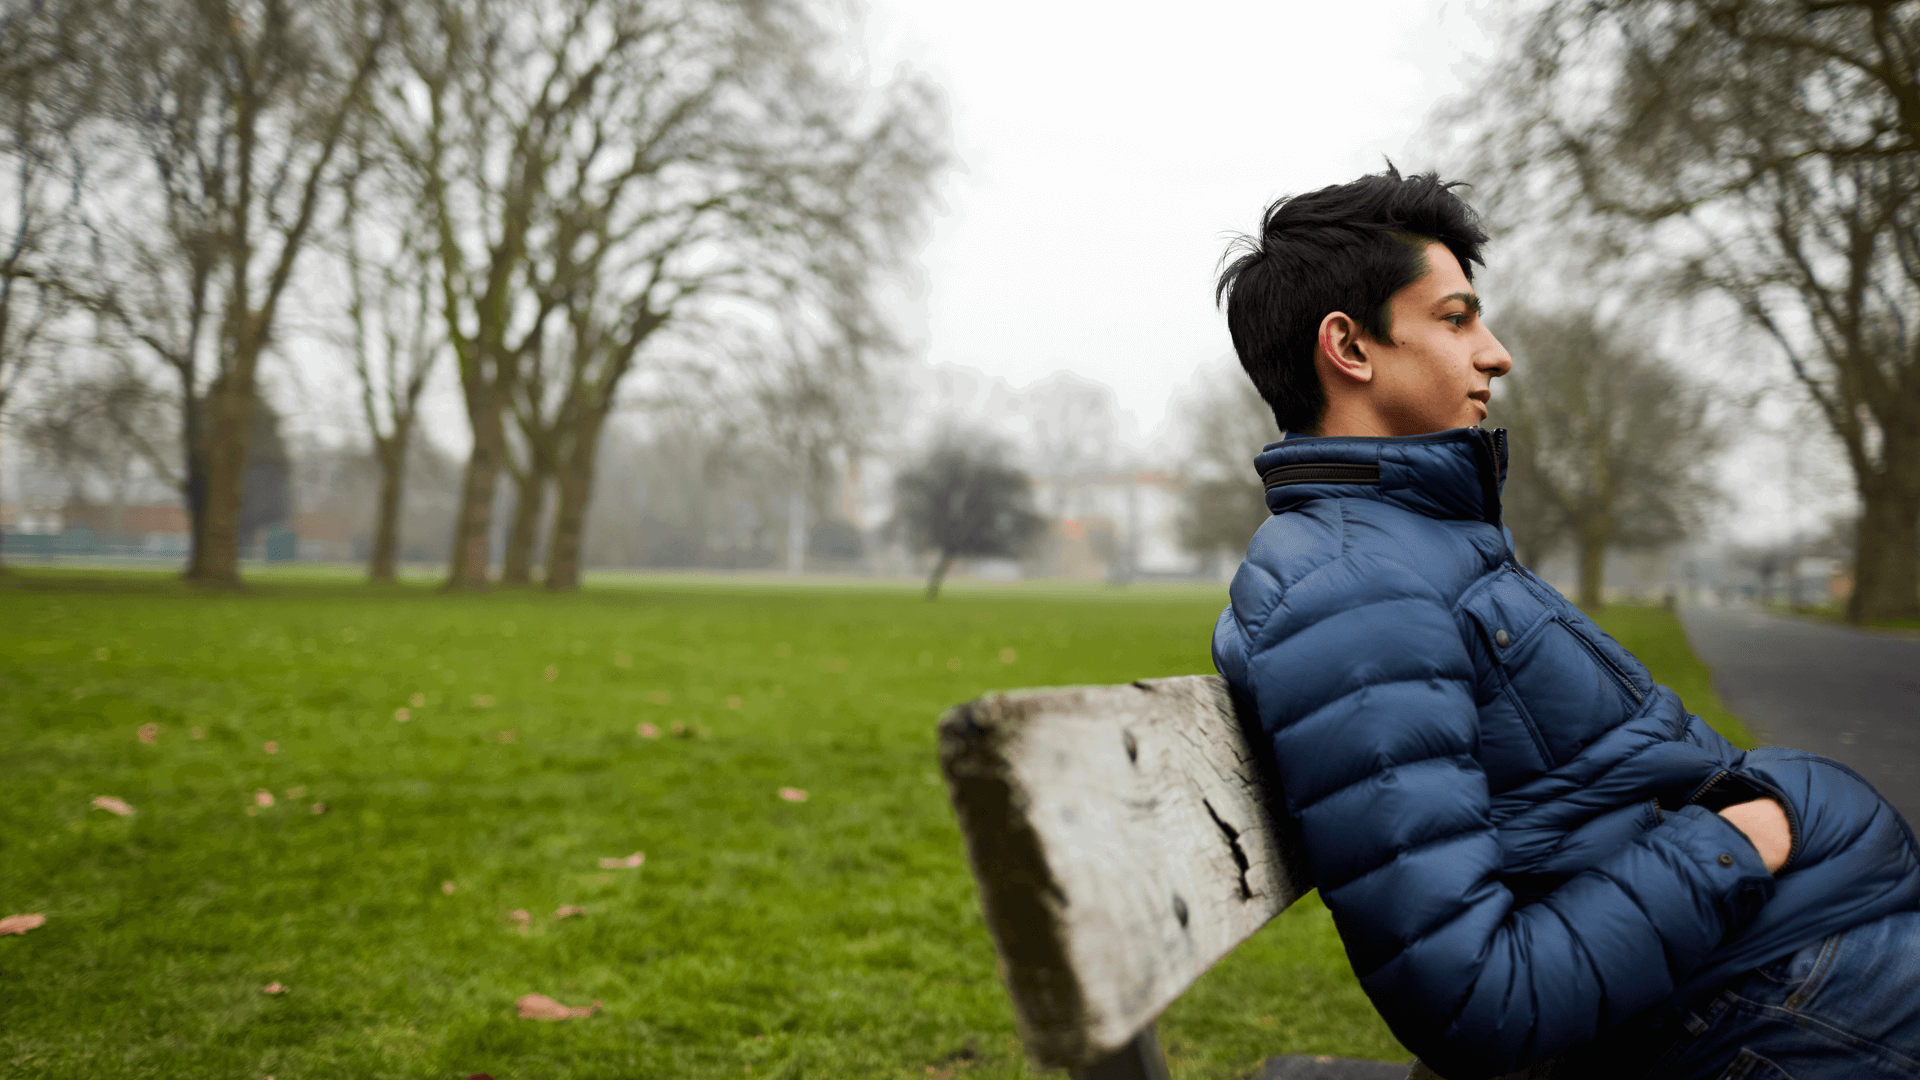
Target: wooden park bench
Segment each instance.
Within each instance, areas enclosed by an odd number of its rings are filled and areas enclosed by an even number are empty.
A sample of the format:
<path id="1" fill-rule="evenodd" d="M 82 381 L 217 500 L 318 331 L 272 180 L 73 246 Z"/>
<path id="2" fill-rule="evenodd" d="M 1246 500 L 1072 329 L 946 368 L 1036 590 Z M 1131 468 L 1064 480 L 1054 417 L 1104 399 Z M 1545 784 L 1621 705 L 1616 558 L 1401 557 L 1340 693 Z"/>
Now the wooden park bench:
<path id="1" fill-rule="evenodd" d="M 940 756 L 1022 1039 L 1032 1061 L 1042 1069 L 1066 1068 L 1073 1080 L 1166 1080 L 1167 1067 L 1155 1035 L 1155 1018 L 1202 974 L 1307 891 L 1304 858 L 1259 747 L 1257 721 L 1239 715 L 1222 678 L 1191 676 L 1137 681 L 1130 685 L 1059 688 L 991 694 L 951 709 L 940 721 Z M 1400 1075 L 1386 1063 L 1349 1062 L 1319 1072 L 1326 1076 Z M 1434 1075 L 1416 1062 L 1408 1079 Z M 1266 1075 L 1290 1075 L 1273 1059 Z"/>

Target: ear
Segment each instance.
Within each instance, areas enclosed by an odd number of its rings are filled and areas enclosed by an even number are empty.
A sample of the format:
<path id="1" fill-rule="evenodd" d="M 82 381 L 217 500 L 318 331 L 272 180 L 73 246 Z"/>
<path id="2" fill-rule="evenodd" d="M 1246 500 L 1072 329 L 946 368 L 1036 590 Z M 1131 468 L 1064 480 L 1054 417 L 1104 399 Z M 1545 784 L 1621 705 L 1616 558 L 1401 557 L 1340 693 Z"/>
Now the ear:
<path id="1" fill-rule="evenodd" d="M 1335 376 L 1361 383 L 1369 383 L 1374 372 L 1366 351 L 1372 340 L 1357 322 L 1345 313 L 1336 311 L 1325 316 L 1319 328 L 1317 359 Z"/>

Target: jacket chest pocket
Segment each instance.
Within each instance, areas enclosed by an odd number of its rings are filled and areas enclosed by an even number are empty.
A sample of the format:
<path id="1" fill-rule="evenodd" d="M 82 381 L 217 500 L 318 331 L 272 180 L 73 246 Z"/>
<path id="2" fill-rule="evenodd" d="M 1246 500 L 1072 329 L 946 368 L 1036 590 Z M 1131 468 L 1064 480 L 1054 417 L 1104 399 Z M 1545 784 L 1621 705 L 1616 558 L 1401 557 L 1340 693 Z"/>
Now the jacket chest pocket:
<path id="1" fill-rule="evenodd" d="M 1480 640 L 1503 696 L 1536 740 L 1549 768 L 1570 760 L 1586 745 L 1637 712 L 1643 695 L 1602 650 L 1562 617 L 1557 605 L 1540 596 L 1519 572 L 1509 565 L 1478 588 L 1461 604 L 1479 631 Z"/>

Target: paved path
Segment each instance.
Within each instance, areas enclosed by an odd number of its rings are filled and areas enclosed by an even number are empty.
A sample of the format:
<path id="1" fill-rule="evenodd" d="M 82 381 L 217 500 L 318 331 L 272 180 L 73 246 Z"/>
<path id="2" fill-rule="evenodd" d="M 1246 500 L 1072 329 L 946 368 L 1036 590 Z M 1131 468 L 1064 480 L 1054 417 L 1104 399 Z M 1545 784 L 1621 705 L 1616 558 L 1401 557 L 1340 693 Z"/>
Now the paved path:
<path id="1" fill-rule="evenodd" d="M 1913 823 L 1920 826 L 1920 640 L 1726 608 L 1693 608 L 1681 613 L 1693 648 L 1712 670 L 1714 687 L 1727 707 L 1740 716 L 1761 743 L 1799 747 L 1838 760 L 1860 772 Z"/>

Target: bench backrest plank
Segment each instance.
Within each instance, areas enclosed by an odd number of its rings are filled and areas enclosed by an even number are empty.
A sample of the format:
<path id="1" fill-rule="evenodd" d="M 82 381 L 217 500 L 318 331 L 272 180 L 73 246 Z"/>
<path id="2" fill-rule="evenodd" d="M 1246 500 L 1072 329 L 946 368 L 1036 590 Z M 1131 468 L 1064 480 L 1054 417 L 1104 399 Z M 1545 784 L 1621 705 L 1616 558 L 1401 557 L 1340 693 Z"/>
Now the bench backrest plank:
<path id="1" fill-rule="evenodd" d="M 1025 1046 L 1041 1068 L 1085 1066 L 1121 1048 L 1215 963 L 1307 890 L 1297 839 L 1284 825 L 1267 770 L 1261 767 L 1223 679 L 1193 675 L 1117 686 L 1058 688 L 989 695 L 950 710 L 939 725 L 942 762 Z"/>

